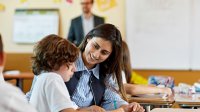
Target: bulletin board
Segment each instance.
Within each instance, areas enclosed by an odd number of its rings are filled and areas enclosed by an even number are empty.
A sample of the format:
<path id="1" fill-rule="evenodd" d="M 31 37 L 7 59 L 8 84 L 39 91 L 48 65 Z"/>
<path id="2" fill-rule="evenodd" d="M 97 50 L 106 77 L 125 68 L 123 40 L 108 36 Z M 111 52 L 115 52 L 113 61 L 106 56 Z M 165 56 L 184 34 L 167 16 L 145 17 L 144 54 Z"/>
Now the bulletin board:
<path id="1" fill-rule="evenodd" d="M 58 34 L 59 30 L 59 13 L 58 9 L 16 9 L 14 15 L 13 38 L 15 43 L 25 43 L 29 44 L 34 43 L 40 40 L 45 36 L 51 34 Z"/>

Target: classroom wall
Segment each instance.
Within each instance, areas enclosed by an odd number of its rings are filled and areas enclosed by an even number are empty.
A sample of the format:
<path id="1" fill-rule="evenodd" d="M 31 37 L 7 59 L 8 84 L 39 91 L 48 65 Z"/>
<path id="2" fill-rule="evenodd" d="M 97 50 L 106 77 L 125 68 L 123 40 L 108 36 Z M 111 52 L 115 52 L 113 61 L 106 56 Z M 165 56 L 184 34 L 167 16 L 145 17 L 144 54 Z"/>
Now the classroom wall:
<path id="1" fill-rule="evenodd" d="M 65 38 L 67 36 L 70 23 L 71 19 L 81 14 L 80 0 L 71 0 L 74 2 L 71 4 L 66 2 L 66 0 L 59 0 L 62 2 L 55 3 L 55 1 L 60 1 L 58 0 L 25 0 L 28 2 L 23 3 L 19 2 L 23 0 L 1 0 L 0 3 L 4 5 L 5 6 L 5 10 L 4 11 L 0 11 L 0 34 L 1 32 L 3 38 L 4 46 L 5 52 L 14 53 L 31 53 L 33 48 L 33 44 L 17 44 L 13 42 L 13 23 L 14 17 L 13 19 L 15 9 L 20 8 L 29 8 L 27 9 L 36 8 L 58 8 L 60 12 L 60 31 L 59 35 Z M 107 23 L 111 23 L 117 26 L 120 30 L 124 39 L 125 35 L 125 1 L 123 0 L 115 0 L 117 4 L 116 6 L 106 11 L 100 11 L 97 7 L 96 3 L 95 3 L 93 8 L 93 12 L 97 15 L 105 17 Z"/>
<path id="2" fill-rule="evenodd" d="M 13 38 L 13 27 L 14 15 L 15 9 L 21 9 L 19 8 L 27 9 L 25 8 L 30 9 L 45 8 L 49 9 L 50 8 L 55 8 L 59 9 L 60 18 L 59 35 L 65 38 L 67 36 L 70 23 L 71 19 L 81 14 L 81 11 L 80 0 L 71 0 L 74 2 L 71 4 L 66 2 L 66 0 L 24 0 L 27 2 L 22 3 L 23 0 L 5 0 L 0 0 L 0 5 L 4 5 L 5 9 L 3 10 L 0 9 L 0 32 L 2 36 L 4 45 L 4 50 L 6 53 L 6 57 L 5 70 L 19 70 L 22 72 L 31 72 L 31 57 L 34 44 L 18 44 L 14 43 Z M 107 23 L 111 23 L 117 26 L 121 32 L 124 39 L 125 37 L 125 1 L 123 0 L 114 0 L 118 4 L 112 8 L 105 11 L 101 11 L 97 8 L 97 4 L 95 2 L 93 9 L 94 14 L 105 17 Z M 24 83 L 24 92 L 27 92 L 30 88 L 32 80 L 25 80 Z M 54 3 L 56 2 L 54 1 L 62 1 L 60 2 Z"/>
<path id="3" fill-rule="evenodd" d="M 73 4 L 66 3 L 66 0 L 61 0 L 61 3 L 54 3 L 55 0 L 29 0 L 25 3 L 20 3 L 21 0 L 0 0 L 0 4 L 1 4 L 5 5 L 5 9 L 4 11 L 0 11 L 0 33 L 1 33 L 3 37 L 4 49 L 6 53 L 6 62 L 5 69 L 9 70 L 12 69 L 17 69 L 23 72 L 30 71 L 31 73 L 31 66 L 30 62 L 31 62 L 30 58 L 32 54 L 33 44 L 17 44 L 13 42 L 13 20 L 14 10 L 17 8 L 58 8 L 60 11 L 60 32 L 59 36 L 66 37 L 70 23 L 70 21 L 72 18 L 81 14 L 80 4 L 80 0 L 73 0 Z M 94 13 L 98 15 L 103 16 L 106 18 L 106 22 L 115 24 L 120 30 L 124 40 L 126 35 L 125 28 L 125 1 L 127 0 L 116 0 L 117 4 L 117 6 L 107 11 L 102 12 L 98 10 L 98 9 L 95 3 L 94 8 Z M 167 75 L 171 76 L 175 78 L 175 83 L 177 84 L 180 82 L 185 82 L 191 84 L 199 79 L 200 79 L 200 71 L 177 71 L 155 70 L 134 70 L 138 73 L 145 77 L 147 77 L 151 75 Z M 29 81 L 25 81 L 25 92 L 29 90 L 31 83 L 30 79 Z"/>

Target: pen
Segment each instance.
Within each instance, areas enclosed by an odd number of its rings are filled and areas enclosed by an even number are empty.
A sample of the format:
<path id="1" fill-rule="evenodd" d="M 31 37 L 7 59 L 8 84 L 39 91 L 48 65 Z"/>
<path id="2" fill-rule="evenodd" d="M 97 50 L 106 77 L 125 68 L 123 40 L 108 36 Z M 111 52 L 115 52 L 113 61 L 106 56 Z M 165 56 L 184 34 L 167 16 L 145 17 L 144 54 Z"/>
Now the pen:
<path id="1" fill-rule="evenodd" d="M 117 109 L 117 104 L 116 100 L 113 101 L 114 107 L 114 109 Z"/>

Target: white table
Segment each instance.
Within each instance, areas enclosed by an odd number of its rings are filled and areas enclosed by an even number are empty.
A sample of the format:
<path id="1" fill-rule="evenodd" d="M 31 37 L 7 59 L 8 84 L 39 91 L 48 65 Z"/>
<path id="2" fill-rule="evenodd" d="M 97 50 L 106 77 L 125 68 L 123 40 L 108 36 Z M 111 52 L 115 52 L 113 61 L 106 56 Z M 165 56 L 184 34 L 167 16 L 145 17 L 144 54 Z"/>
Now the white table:
<path id="1" fill-rule="evenodd" d="M 183 94 L 175 94 L 175 98 L 174 96 L 175 101 L 179 106 L 183 108 L 187 107 L 195 109 L 193 108 L 200 108 L 200 94 L 185 95 Z"/>
<path id="2" fill-rule="evenodd" d="M 156 108 L 154 109 L 153 109 L 149 112 L 200 112 L 200 109 L 186 109 L 172 108 Z"/>

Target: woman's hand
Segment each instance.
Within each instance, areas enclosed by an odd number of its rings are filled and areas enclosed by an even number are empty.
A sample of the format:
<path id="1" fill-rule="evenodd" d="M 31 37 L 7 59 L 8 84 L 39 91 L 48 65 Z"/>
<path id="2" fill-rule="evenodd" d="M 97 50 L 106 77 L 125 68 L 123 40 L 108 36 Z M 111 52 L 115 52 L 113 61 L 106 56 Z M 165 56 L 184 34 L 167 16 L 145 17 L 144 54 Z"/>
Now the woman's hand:
<path id="1" fill-rule="evenodd" d="M 162 93 L 164 93 L 168 95 L 169 96 L 173 95 L 172 94 L 172 90 L 170 88 L 164 87 L 166 88 L 161 88 L 162 90 L 161 94 Z"/>

